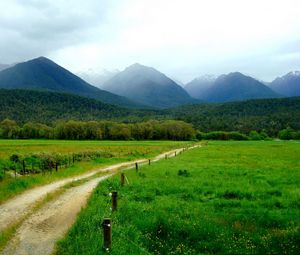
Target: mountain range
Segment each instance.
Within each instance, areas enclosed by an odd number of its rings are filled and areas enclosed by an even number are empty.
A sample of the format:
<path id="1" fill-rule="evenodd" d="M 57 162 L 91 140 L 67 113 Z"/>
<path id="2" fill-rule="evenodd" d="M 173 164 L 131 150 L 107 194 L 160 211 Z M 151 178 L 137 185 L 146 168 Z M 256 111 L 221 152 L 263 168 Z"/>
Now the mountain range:
<path id="1" fill-rule="evenodd" d="M 102 76 L 101 89 L 96 87 L 45 57 L 40 57 L 26 62 L 10 65 L 0 65 L 0 88 L 11 89 L 31 89 L 43 91 L 48 91 L 68 93 L 92 98 L 108 104 L 131 108 L 151 108 L 162 109 L 191 104 L 198 104 L 202 102 L 222 102 L 241 101 L 250 99 L 288 97 L 300 95 L 300 72 L 291 72 L 281 77 L 276 78 L 273 82 L 267 84 L 238 72 L 229 73 L 217 77 L 209 75 L 197 78 L 188 83 L 184 87 L 157 70 L 137 63 L 130 66 L 121 71 L 117 70 L 113 72 L 106 71 L 97 73 L 93 72 L 94 78 Z M 87 73 L 87 79 L 92 82 L 91 72 L 79 74 L 83 76 Z M 95 85 L 97 79 L 93 82 Z"/>
<path id="2" fill-rule="evenodd" d="M 44 57 L 40 57 L 29 61 L 17 64 L 11 67 L 5 69 L 0 72 L 0 88 L 11 89 L 30 89 L 52 91 L 68 93 L 84 96 L 96 99 L 106 103 L 129 107 L 142 107 L 142 106 L 128 99 L 97 88 L 89 84 L 77 76 L 50 60 Z"/>
<path id="3" fill-rule="evenodd" d="M 234 72 L 226 75 L 222 75 L 215 79 L 201 79 L 195 80 L 185 86 L 191 95 L 208 102 L 224 102 L 241 101 L 249 99 L 270 98 L 276 98 L 281 96 L 275 92 L 270 88 L 258 81 L 251 77 L 243 75 L 244 74 L 238 72 Z M 197 87 L 199 88 L 197 91 Z"/>

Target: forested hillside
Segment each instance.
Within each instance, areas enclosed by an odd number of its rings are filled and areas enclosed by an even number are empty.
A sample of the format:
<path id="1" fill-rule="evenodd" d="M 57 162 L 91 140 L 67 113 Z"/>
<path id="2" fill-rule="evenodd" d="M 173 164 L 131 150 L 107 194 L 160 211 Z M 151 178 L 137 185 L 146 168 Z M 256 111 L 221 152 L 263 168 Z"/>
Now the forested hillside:
<path id="1" fill-rule="evenodd" d="M 205 132 L 221 130 L 226 131 L 240 131 L 247 134 L 252 130 L 265 131 L 272 136 L 276 136 L 280 130 L 290 127 L 295 130 L 300 130 L 300 97 L 276 99 L 264 99 L 218 104 L 202 104 L 183 106 L 176 108 L 164 110 L 143 110 L 127 109 L 99 102 L 99 101 L 78 96 L 53 92 L 45 92 L 22 90 L 8 90 L 0 89 L 0 121 L 8 118 L 14 120 L 19 124 L 23 124 L 27 122 L 38 122 L 53 126 L 55 121 L 64 120 L 79 120 L 83 121 L 98 120 L 111 120 L 128 123 L 132 123 L 155 119 L 157 120 L 168 119 L 182 120 L 193 124 L 195 128 Z"/>
<path id="2" fill-rule="evenodd" d="M 250 100 L 242 102 L 235 102 L 219 104 L 207 104 L 184 106 L 168 110 L 168 112 L 173 118 L 182 120 L 195 124 L 193 125 L 203 131 L 212 131 L 216 130 L 233 131 L 239 131 L 247 133 L 251 130 L 265 130 L 271 135 L 276 135 L 278 131 L 287 127 L 290 127 L 296 130 L 300 130 L 300 97 L 292 97 L 294 98 L 270 99 L 264 99 Z"/>
<path id="3" fill-rule="evenodd" d="M 55 92 L 51 92 L 23 90 L 10 90 L 0 89 L 0 120 L 7 118 L 12 119 L 20 123 L 24 123 L 30 121 L 50 124 L 57 120 L 67 120 L 71 119 L 82 120 L 122 119 L 124 121 L 137 118 L 142 119 L 146 119 L 153 114 L 157 115 L 156 111 L 144 110 L 139 110 L 129 109 L 103 103 L 97 100 L 91 99 L 84 97 L 68 94 Z"/>

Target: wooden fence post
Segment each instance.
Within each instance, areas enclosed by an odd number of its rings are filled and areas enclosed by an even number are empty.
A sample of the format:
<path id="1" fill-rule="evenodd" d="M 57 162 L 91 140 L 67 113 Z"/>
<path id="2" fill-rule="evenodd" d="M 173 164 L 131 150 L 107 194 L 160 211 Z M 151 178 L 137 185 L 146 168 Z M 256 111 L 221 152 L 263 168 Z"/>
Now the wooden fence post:
<path id="1" fill-rule="evenodd" d="M 117 199 L 118 195 L 117 191 L 113 191 L 112 194 L 112 211 L 116 211 L 117 209 Z"/>
<path id="2" fill-rule="evenodd" d="M 121 186 L 124 186 L 125 182 L 125 174 L 123 173 L 121 173 Z"/>
<path id="3" fill-rule="evenodd" d="M 23 169 L 23 175 L 25 175 L 26 168 L 25 165 L 25 161 L 23 159 L 22 163 Z"/>
<path id="4" fill-rule="evenodd" d="M 148 163 L 150 166 L 151 164 L 151 160 L 149 158 Z"/>
<path id="5" fill-rule="evenodd" d="M 103 248 L 106 252 L 107 251 L 111 250 L 112 244 L 112 232 L 111 219 L 109 218 L 104 218 L 102 223 L 103 233 Z"/>
<path id="6" fill-rule="evenodd" d="M 165 155 L 165 159 L 169 158 L 168 157 L 166 153 Z"/>
<path id="7" fill-rule="evenodd" d="M 136 172 L 138 172 L 138 163 L 136 162 L 135 164 Z"/>
<path id="8" fill-rule="evenodd" d="M 175 152 L 175 158 L 177 155 L 176 150 Z"/>
<path id="9" fill-rule="evenodd" d="M 56 167 L 55 165 L 56 171 L 57 173 L 58 169 L 58 163 L 56 161 Z"/>

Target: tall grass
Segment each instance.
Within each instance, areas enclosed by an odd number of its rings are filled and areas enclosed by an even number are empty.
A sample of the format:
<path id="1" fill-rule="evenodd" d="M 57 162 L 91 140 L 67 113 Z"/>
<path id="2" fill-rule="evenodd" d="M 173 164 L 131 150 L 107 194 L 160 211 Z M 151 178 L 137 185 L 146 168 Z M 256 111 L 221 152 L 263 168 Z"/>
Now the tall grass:
<path id="1" fill-rule="evenodd" d="M 124 187 L 120 187 L 119 176 L 106 181 L 98 186 L 85 209 L 81 212 L 77 221 L 63 240 L 58 243 L 57 254 L 102 254 L 102 241 L 101 222 L 104 217 L 112 216 L 113 228 L 113 246 L 111 254 L 270 254 L 300 254 L 300 209 L 299 195 L 300 177 L 300 144 L 295 142 L 267 142 L 210 142 L 208 146 L 186 152 L 178 157 L 158 162 L 149 166 L 142 167 L 137 175 L 133 170 L 126 173 L 130 184 Z M 118 212 L 111 213 L 109 192 L 117 190 L 120 195 Z"/>

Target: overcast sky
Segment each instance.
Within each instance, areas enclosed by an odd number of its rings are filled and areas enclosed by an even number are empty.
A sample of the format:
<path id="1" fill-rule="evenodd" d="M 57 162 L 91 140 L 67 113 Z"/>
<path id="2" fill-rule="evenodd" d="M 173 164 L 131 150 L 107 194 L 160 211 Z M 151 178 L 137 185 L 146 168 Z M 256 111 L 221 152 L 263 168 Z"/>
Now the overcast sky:
<path id="1" fill-rule="evenodd" d="M 83 0 L 0 0 L 0 63 L 5 64 L 24 61 L 40 56 L 46 56 L 75 73 L 91 68 L 95 71 L 105 69 L 123 69 L 127 66 L 136 62 L 154 67 L 171 77 L 184 82 L 204 74 L 219 74 L 237 71 L 268 81 L 291 70 L 300 70 L 300 0 Z"/>

